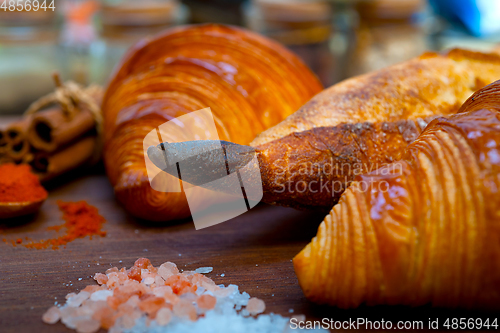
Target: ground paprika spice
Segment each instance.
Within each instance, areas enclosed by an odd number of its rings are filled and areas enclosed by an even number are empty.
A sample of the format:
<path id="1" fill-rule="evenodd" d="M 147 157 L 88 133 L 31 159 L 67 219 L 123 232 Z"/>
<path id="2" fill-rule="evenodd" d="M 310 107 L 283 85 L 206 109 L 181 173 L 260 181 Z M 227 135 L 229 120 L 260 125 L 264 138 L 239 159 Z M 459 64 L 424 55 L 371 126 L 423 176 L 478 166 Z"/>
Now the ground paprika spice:
<path id="1" fill-rule="evenodd" d="M 50 230 L 60 231 L 61 229 L 65 229 L 65 234 L 59 237 L 26 244 L 24 246 L 28 248 L 43 249 L 50 247 L 56 249 L 78 238 L 84 238 L 88 235 L 91 239 L 93 235 L 104 237 L 107 233 L 101 229 L 106 220 L 98 212 L 97 208 L 84 201 L 72 202 L 64 202 L 58 199 L 57 203 L 60 209 L 63 213 L 64 224 L 47 228 Z"/>
<path id="2" fill-rule="evenodd" d="M 11 163 L 8 163 L 0 165 L 0 202 L 4 203 L 21 202 L 32 202 L 44 199 L 47 197 L 47 192 L 41 185 L 37 176 L 32 173 L 29 165 L 22 164 L 18 165 Z"/>

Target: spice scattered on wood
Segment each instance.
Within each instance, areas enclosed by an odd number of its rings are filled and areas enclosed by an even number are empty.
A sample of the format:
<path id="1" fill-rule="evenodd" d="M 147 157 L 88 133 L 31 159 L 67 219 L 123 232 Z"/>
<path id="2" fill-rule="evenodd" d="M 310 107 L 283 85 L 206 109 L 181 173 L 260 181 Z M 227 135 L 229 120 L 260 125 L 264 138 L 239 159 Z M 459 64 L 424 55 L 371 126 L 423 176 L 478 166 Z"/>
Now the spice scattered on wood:
<path id="1" fill-rule="evenodd" d="M 89 236 L 91 240 L 93 236 L 106 236 L 106 231 L 102 231 L 102 227 L 106 220 L 98 212 L 97 208 L 84 201 L 72 202 L 64 202 L 59 200 L 57 203 L 60 209 L 63 213 L 64 224 L 56 226 L 48 227 L 48 230 L 52 230 L 59 231 L 65 228 L 65 234 L 59 237 L 26 244 L 23 245 L 28 248 L 43 249 L 51 247 L 53 249 L 57 249 L 78 238 L 82 238 Z"/>
<path id="2" fill-rule="evenodd" d="M 12 163 L 8 163 L 0 165 L 0 202 L 4 203 L 23 202 L 32 202 L 45 199 L 48 195 L 46 190 L 41 186 L 38 177 L 31 172 L 30 166 L 26 165 L 16 165 Z"/>

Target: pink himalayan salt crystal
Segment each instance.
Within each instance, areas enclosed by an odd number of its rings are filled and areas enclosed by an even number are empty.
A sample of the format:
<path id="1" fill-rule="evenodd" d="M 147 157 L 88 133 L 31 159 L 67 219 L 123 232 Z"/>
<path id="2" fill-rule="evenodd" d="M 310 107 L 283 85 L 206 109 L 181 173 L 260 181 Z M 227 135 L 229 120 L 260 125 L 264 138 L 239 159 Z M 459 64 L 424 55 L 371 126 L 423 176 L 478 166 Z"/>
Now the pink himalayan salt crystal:
<path id="1" fill-rule="evenodd" d="M 209 291 L 214 292 L 220 288 L 216 285 L 214 281 L 207 277 L 201 274 L 197 273 L 191 277 L 191 283 L 204 288 Z"/>
<path id="2" fill-rule="evenodd" d="M 168 261 L 167 262 L 160 265 L 160 268 L 158 268 L 158 274 L 165 280 L 172 276 L 173 275 L 179 274 L 179 270 L 177 267 L 177 265 L 172 262 Z"/>
<path id="3" fill-rule="evenodd" d="M 100 273 L 96 273 L 94 276 L 94 280 L 96 280 L 100 285 L 105 284 L 108 282 L 108 277 L 104 274 Z"/>
<path id="4" fill-rule="evenodd" d="M 246 307 L 246 310 L 252 315 L 256 315 L 261 313 L 265 311 L 265 303 L 263 300 L 253 297 L 254 298 L 250 298 Z"/>
<path id="5" fill-rule="evenodd" d="M 105 273 L 107 275 L 114 272 L 119 272 L 118 268 L 117 267 L 114 267 L 107 269 Z"/>
<path id="6" fill-rule="evenodd" d="M 154 319 L 161 327 L 169 324 L 174 317 L 186 318 L 195 321 L 207 311 L 214 309 L 217 303 L 217 297 L 226 297 L 238 290 L 236 286 L 218 287 L 213 280 L 195 271 L 186 271 L 180 274 L 176 265 L 170 262 L 163 263 L 158 269 L 152 266 L 148 259 L 140 258 L 130 270 L 123 268 L 119 270 L 115 268 L 107 269 L 106 274 L 96 273 L 94 279 L 101 285 L 87 286 L 80 294 L 71 293 L 67 295 L 67 304 L 58 309 L 46 311 L 59 311 L 58 317 L 68 327 L 83 333 L 94 332 L 101 327 L 115 333 L 134 326 L 138 318 L 145 316 L 146 323 L 151 323 Z M 265 304 L 261 299 L 251 298 L 245 311 L 249 315 L 256 315 L 265 311 Z M 57 313 L 49 313 L 44 320 L 48 323 L 51 319 L 55 323 Z M 204 290 L 210 293 L 203 295 Z"/>
<path id="7" fill-rule="evenodd" d="M 77 320 L 75 324 L 77 332 L 80 333 L 91 333 L 96 332 L 99 330 L 100 326 L 100 322 L 91 318 L 84 318 L 86 319 Z"/>
<path id="8" fill-rule="evenodd" d="M 179 274 L 179 271 L 177 267 L 174 263 L 170 262 L 166 262 L 161 265 L 160 266 L 158 269 L 158 274 L 165 280 L 174 275 Z"/>
<path id="9" fill-rule="evenodd" d="M 160 297 L 159 297 L 152 296 L 147 298 L 139 303 L 139 309 L 146 313 L 154 318 L 154 317 L 159 309 L 165 306 L 165 299 Z"/>
<path id="10" fill-rule="evenodd" d="M 60 319 L 61 315 L 59 308 L 55 306 L 53 306 L 47 310 L 43 315 L 42 318 L 43 322 L 47 323 L 48 324 L 53 324 L 57 322 Z"/>
<path id="11" fill-rule="evenodd" d="M 173 312 L 176 316 L 184 318 L 188 318 L 193 321 L 196 321 L 197 317 L 197 312 L 195 307 L 192 303 L 192 301 L 181 299 L 178 303 L 174 305 L 173 310 Z"/>
<path id="12" fill-rule="evenodd" d="M 165 285 L 165 281 L 160 275 L 156 275 L 154 278 L 154 280 L 155 286 L 160 287 L 160 286 L 164 286 Z"/>
<path id="13" fill-rule="evenodd" d="M 101 287 L 96 285 L 89 285 L 85 287 L 82 291 L 85 291 L 90 293 L 91 294 L 99 290 L 101 290 Z"/>
<path id="14" fill-rule="evenodd" d="M 210 295 L 206 294 L 205 294 L 198 297 L 197 302 L 198 307 L 202 308 L 203 309 L 210 310 L 214 308 L 216 303 L 216 298 Z"/>
<path id="15" fill-rule="evenodd" d="M 157 312 L 155 320 L 159 324 L 157 325 L 164 326 L 166 325 L 171 321 L 172 317 L 172 312 L 170 309 L 166 308 L 162 308 Z"/>

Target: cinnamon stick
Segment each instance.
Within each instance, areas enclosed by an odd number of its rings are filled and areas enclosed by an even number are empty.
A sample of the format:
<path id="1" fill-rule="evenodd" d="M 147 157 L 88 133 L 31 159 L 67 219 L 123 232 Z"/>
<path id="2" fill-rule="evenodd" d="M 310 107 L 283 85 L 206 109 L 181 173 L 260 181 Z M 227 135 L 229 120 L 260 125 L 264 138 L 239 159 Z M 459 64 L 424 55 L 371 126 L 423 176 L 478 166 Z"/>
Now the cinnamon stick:
<path id="1" fill-rule="evenodd" d="M 34 113 L 31 125 L 29 128 L 27 136 L 29 141 L 34 148 L 47 152 L 54 152 L 63 148 L 69 145 L 88 132 L 95 128 L 95 119 L 91 112 L 87 109 L 83 109 L 73 115 L 67 115 L 58 106 L 35 114 Z"/>
<path id="2" fill-rule="evenodd" d="M 31 121 L 31 116 L 25 116 L 19 120 L 12 123 L 8 125 L 5 131 L 5 140 L 8 142 L 14 142 L 16 143 L 26 137 L 26 134 L 30 125 Z"/>
<path id="3" fill-rule="evenodd" d="M 0 151 L 2 151 L 1 148 L 5 148 L 7 144 L 7 142 L 5 130 L 1 129 L 0 132 Z"/>
<path id="4" fill-rule="evenodd" d="M 96 136 L 86 136 L 73 144 L 60 151 L 50 154 L 49 153 L 40 151 L 35 153 L 33 160 L 31 164 L 40 177 L 41 181 L 47 181 L 65 172 L 80 166 L 89 160 L 93 156 L 95 147 L 97 140 Z"/>
<path id="5" fill-rule="evenodd" d="M 0 163 L 3 163 L 8 161 L 11 159 L 7 156 L 6 155 L 7 145 L 7 141 L 5 131 L 6 130 L 0 129 Z"/>
<path id="6" fill-rule="evenodd" d="M 9 140 L 8 145 L 7 143 L 5 154 L 13 160 L 17 162 L 22 161 L 23 157 L 29 152 L 30 148 L 28 141 L 24 138 L 24 134 L 17 136 L 15 140 Z"/>

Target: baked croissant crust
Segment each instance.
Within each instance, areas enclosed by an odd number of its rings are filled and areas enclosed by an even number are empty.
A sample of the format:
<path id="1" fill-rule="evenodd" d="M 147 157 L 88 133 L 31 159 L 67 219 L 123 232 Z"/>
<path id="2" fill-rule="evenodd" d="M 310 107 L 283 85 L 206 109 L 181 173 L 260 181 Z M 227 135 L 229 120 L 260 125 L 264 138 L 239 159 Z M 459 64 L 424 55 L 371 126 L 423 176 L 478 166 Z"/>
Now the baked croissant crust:
<path id="1" fill-rule="evenodd" d="M 332 86 L 318 94 L 296 112 L 281 122 L 258 135 L 252 142 L 252 146 L 258 146 L 294 133 L 312 129 L 316 127 L 332 127 L 343 123 L 386 122 L 423 118 L 438 115 L 454 114 L 471 94 L 500 77 L 500 53 L 483 53 L 460 49 L 454 49 L 444 53 L 428 52 L 414 59 L 373 72 L 348 79 Z"/>
<path id="2" fill-rule="evenodd" d="M 264 192 L 263 202 L 303 209 L 330 210 L 356 175 L 372 171 L 399 158 L 408 144 L 415 140 L 429 121 L 435 117 L 456 113 L 464 101 L 475 91 L 500 78 L 500 55 L 493 53 L 489 54 L 456 49 L 442 54 L 428 53 L 406 62 L 378 71 L 343 81 L 319 93 L 295 113 L 277 125 L 265 131 L 252 141 L 252 145 L 258 149 Z"/>
<path id="3" fill-rule="evenodd" d="M 306 66 L 292 53 L 277 43 L 243 29 L 217 25 L 203 25 L 175 28 L 151 39 L 140 42 L 129 51 L 115 72 L 107 88 L 103 103 L 105 149 L 104 160 L 107 172 L 118 199 L 129 212 L 136 216 L 150 220 L 168 220 L 189 217 L 189 210 L 184 193 L 172 192 L 165 193 L 153 190 L 148 181 L 143 144 L 146 135 L 163 123 L 187 113 L 210 107 L 215 120 L 220 139 L 243 144 L 247 144 L 260 132 L 284 119 L 322 89 L 321 84 Z"/>
<path id="4" fill-rule="evenodd" d="M 500 80 L 475 93 L 464 105 L 459 113 L 448 118 L 435 119 L 405 151 L 401 160 L 359 177 L 344 193 L 339 202 L 321 224 L 316 237 L 294 258 L 295 271 L 305 295 L 314 302 L 325 303 L 343 308 L 354 308 L 363 303 L 368 305 L 385 304 L 401 304 L 415 306 L 430 303 L 434 306 L 499 309 L 500 303 Z"/>

